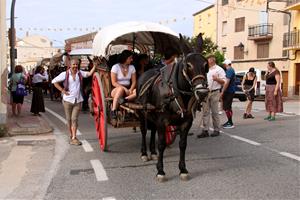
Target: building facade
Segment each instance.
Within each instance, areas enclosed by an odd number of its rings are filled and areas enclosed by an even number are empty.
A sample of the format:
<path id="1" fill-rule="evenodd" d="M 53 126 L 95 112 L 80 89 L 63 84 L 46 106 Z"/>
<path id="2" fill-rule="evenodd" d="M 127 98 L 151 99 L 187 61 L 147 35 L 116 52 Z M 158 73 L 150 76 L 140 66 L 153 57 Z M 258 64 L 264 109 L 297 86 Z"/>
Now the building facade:
<path id="1" fill-rule="evenodd" d="M 289 91 L 289 65 L 287 51 L 283 49 L 283 33 L 288 31 L 289 26 L 288 15 L 280 11 L 286 7 L 286 2 L 271 2 L 267 5 L 267 0 L 258 0 L 254 1 L 240 0 L 217 0 L 217 25 L 218 27 L 217 38 L 219 48 L 224 52 L 226 58 L 233 60 L 233 66 L 236 71 L 243 71 L 247 70 L 251 67 L 262 70 L 267 70 L 267 63 L 270 61 L 274 61 L 277 67 L 282 73 L 283 81 L 282 85 L 284 96 L 287 96 Z"/>
<path id="2" fill-rule="evenodd" d="M 17 57 L 16 64 L 22 65 L 25 69 L 27 71 L 31 71 L 37 64 L 39 62 L 44 58 L 51 58 L 58 50 L 58 48 L 53 47 L 51 42 L 47 37 L 38 35 L 27 35 L 27 36 L 21 39 L 17 39 L 16 45 L 17 51 Z"/>
<path id="3" fill-rule="evenodd" d="M 200 32 L 203 33 L 204 33 L 204 37 L 211 38 L 211 40 L 215 43 L 217 43 L 217 30 L 216 7 L 213 5 L 212 5 L 203 9 L 198 12 L 193 14 L 194 21 L 193 36 L 194 37 L 196 37 Z"/>
<path id="4" fill-rule="evenodd" d="M 94 32 L 87 34 L 76 37 L 70 38 L 65 40 L 65 50 L 68 51 L 74 50 L 77 49 L 92 49 L 92 45 L 94 38 L 97 33 L 98 32 Z"/>
<path id="5" fill-rule="evenodd" d="M 7 76 L 8 72 L 7 59 L 7 44 L 6 17 L 6 1 L 4 0 L 0 0 L 0 71 L 1 75 L 0 90 L 0 95 L 1 99 L 0 104 L 0 128 L 1 128 L 6 124 L 7 118 L 7 92 L 8 94 L 7 87 Z"/>
<path id="6" fill-rule="evenodd" d="M 288 0 L 285 10 L 286 11 L 291 13 L 291 28 L 290 32 L 286 32 L 284 35 L 284 39 L 283 46 L 285 50 L 289 51 L 289 78 L 288 76 L 289 81 L 288 86 L 289 84 L 289 95 L 293 96 L 295 95 L 299 96 L 300 84 L 300 0 Z"/>

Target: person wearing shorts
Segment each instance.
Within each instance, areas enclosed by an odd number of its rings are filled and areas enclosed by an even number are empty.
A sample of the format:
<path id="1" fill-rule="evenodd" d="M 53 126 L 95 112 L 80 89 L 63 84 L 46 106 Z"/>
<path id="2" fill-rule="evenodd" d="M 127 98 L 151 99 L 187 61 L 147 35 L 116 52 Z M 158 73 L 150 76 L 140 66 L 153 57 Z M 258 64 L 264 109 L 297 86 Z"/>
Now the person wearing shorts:
<path id="1" fill-rule="evenodd" d="M 223 110 L 225 111 L 227 118 L 228 119 L 226 123 L 223 124 L 223 128 L 234 128 L 232 117 L 233 116 L 232 107 L 232 103 L 235 92 L 235 86 L 236 88 L 235 79 L 235 72 L 231 65 L 231 61 L 228 59 L 226 59 L 223 63 L 226 68 L 226 80 L 221 93 L 220 98 L 222 98 L 223 102 Z"/>
<path id="2" fill-rule="evenodd" d="M 245 94 L 247 98 L 247 104 L 245 112 L 243 116 L 244 119 L 252 118 L 252 119 L 254 118 L 252 114 L 251 113 L 252 109 L 252 105 L 255 97 L 255 87 L 257 82 L 257 78 L 255 72 L 255 70 L 252 66 L 243 78 L 242 83 L 242 89 Z"/>

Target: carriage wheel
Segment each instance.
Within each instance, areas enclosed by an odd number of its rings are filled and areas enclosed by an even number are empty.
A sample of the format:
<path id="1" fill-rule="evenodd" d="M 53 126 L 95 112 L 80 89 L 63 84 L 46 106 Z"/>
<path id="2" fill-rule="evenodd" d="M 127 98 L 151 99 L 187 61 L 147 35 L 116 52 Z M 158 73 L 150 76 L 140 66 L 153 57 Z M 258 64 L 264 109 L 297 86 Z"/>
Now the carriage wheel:
<path id="1" fill-rule="evenodd" d="M 168 146 L 174 143 L 174 142 L 176 138 L 176 126 L 167 126 L 165 134 L 166 134 L 166 142 L 167 146 Z"/>
<path id="2" fill-rule="evenodd" d="M 106 109 L 105 98 L 103 90 L 103 85 L 100 79 L 99 73 L 95 72 L 93 76 L 92 87 L 92 105 L 94 114 L 94 118 L 96 130 L 100 146 L 101 151 L 106 151 L 108 150 L 107 141 L 107 120 Z"/>

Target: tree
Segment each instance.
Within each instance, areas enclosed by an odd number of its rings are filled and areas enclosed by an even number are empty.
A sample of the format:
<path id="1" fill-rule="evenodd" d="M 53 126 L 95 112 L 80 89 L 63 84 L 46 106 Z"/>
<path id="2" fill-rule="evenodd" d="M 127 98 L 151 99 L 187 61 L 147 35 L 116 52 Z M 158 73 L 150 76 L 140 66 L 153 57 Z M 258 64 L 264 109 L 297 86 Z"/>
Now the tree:
<path id="1" fill-rule="evenodd" d="M 224 55 L 223 53 L 218 50 L 218 46 L 210 39 L 212 38 L 204 37 L 203 42 L 203 50 L 202 52 L 205 57 L 207 57 L 209 55 L 214 54 L 216 58 L 216 63 L 221 66 L 223 61 L 225 60 Z M 183 36 L 183 39 L 193 48 L 195 48 L 197 44 L 196 41 L 196 37 L 190 38 L 186 36 Z"/>

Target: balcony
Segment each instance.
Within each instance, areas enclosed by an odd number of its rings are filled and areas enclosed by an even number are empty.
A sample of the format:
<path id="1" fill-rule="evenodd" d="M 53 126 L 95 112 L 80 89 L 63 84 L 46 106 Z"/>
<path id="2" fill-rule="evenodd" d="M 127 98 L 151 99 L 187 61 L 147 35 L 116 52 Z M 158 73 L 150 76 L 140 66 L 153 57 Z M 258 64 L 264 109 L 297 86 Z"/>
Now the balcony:
<path id="1" fill-rule="evenodd" d="M 265 41 L 272 40 L 273 36 L 273 24 L 259 24 L 257 25 L 253 25 L 248 27 L 248 40 L 261 41 Z"/>
<path id="2" fill-rule="evenodd" d="M 299 50 L 300 48 L 300 29 L 299 29 L 295 31 L 291 31 L 290 33 L 284 33 L 283 40 L 283 46 L 284 50 Z"/>
<path id="3" fill-rule="evenodd" d="M 286 6 L 285 10 L 300 10 L 300 0 L 287 0 L 287 8 Z"/>

